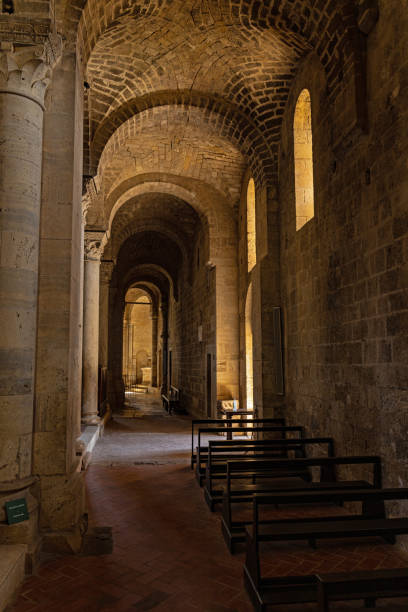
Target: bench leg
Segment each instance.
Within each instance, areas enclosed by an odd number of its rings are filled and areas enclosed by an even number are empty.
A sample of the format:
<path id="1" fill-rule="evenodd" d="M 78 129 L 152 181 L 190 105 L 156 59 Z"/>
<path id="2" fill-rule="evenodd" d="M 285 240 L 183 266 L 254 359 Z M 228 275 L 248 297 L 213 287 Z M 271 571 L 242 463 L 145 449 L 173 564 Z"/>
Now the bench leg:
<path id="1" fill-rule="evenodd" d="M 364 601 L 365 607 L 368 608 L 375 608 L 376 606 L 376 599 L 374 598 L 366 598 Z"/>
<path id="2" fill-rule="evenodd" d="M 397 540 L 396 536 L 392 533 L 388 533 L 390 534 L 384 536 L 384 540 L 390 544 L 395 544 L 395 543 Z"/>

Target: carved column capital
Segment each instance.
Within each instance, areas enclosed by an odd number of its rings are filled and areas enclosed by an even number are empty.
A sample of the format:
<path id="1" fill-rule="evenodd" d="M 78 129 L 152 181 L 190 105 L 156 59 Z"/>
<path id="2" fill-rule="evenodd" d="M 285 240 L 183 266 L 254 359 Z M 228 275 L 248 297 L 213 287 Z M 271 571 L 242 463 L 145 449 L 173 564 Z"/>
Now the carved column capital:
<path id="1" fill-rule="evenodd" d="M 91 205 L 91 199 L 88 193 L 87 191 L 82 197 L 82 218 L 84 227 L 86 225 L 88 212 Z"/>
<path id="2" fill-rule="evenodd" d="M 63 44 L 61 36 L 50 32 L 45 40 L 38 44 L 21 44 L 10 41 L 0 42 L 0 92 L 12 93 L 16 95 L 21 95 L 35 101 L 43 108 L 45 94 L 51 79 L 53 69 L 62 56 Z"/>
<path id="3" fill-rule="evenodd" d="M 103 230 L 86 230 L 84 236 L 84 242 L 85 260 L 95 261 L 99 261 L 103 253 L 108 237 L 107 232 Z"/>
<path id="4" fill-rule="evenodd" d="M 86 225 L 88 218 L 88 214 L 91 208 L 95 209 L 96 205 L 96 201 L 100 192 L 100 187 L 99 180 L 97 176 L 93 177 L 88 176 L 84 176 L 83 179 L 82 211 L 84 225 Z"/>

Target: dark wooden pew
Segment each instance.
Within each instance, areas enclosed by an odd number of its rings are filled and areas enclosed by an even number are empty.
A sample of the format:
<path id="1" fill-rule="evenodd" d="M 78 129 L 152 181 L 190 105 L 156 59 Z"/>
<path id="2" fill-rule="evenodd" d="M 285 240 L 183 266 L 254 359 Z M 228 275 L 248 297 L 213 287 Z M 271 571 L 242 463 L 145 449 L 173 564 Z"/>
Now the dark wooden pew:
<path id="1" fill-rule="evenodd" d="M 261 543 L 295 540 L 307 540 L 313 544 L 318 539 L 360 537 L 380 537 L 391 543 L 395 541 L 395 536 L 408 533 L 408 518 L 387 518 L 376 515 L 379 505 L 385 500 L 408 499 L 408 489 L 364 489 L 359 491 L 327 492 L 333 500 L 336 492 L 347 500 L 370 502 L 374 517 L 370 514 L 354 518 L 336 517 L 311 518 L 306 520 L 292 519 L 262 522 L 258 519 L 261 505 L 276 503 L 274 496 L 255 495 L 253 499 L 253 524 L 246 531 L 246 559 L 244 569 L 244 580 L 247 591 L 256 610 L 265 611 L 267 605 L 312 602 L 317 602 L 317 575 L 295 576 L 271 578 L 262 578 L 259 547 Z"/>
<path id="2" fill-rule="evenodd" d="M 401 569 L 390 569 L 331 574 L 317 574 L 318 612 L 330 612 L 330 602 L 345 600 L 364 600 L 366 607 L 374 608 L 376 599 L 383 598 L 395 598 L 408 596 L 408 568 Z M 378 610 L 408 610 L 408 603 L 403 607 L 382 607 Z M 339 608 L 335 607 L 338 612 Z"/>
<path id="3" fill-rule="evenodd" d="M 214 430 L 214 434 L 224 432 L 226 427 L 242 427 L 242 421 L 237 421 L 222 419 L 197 419 L 192 420 L 191 439 L 191 469 L 194 469 L 194 465 L 196 464 L 195 441 L 196 430 L 198 426 L 205 426 L 209 427 L 212 426 Z M 284 418 L 253 418 L 245 422 L 245 426 L 249 429 L 255 424 L 259 425 L 264 424 L 268 426 L 285 426 L 286 424 Z"/>
<path id="4" fill-rule="evenodd" d="M 245 457 L 241 456 L 246 448 L 251 449 L 250 445 L 230 447 L 210 440 L 205 473 L 204 497 L 212 512 L 216 503 L 222 503 L 223 488 L 213 488 L 214 480 L 223 480 L 227 478 L 228 469 L 227 464 L 232 461 L 249 462 L 250 476 L 252 480 L 258 478 L 273 477 L 268 468 L 263 476 L 263 470 L 253 470 L 253 463 L 249 460 L 256 459 L 260 461 L 270 459 L 289 459 L 288 454 L 292 452 L 293 458 L 306 458 L 306 448 L 313 446 L 327 446 L 327 456 L 334 457 L 334 442 L 332 438 L 326 437 L 319 438 L 308 438 L 268 440 L 259 441 L 258 446 Z M 311 474 L 307 467 L 283 468 L 279 465 L 276 477 L 286 477 L 286 473 L 290 471 L 290 477 L 297 477 L 307 481 L 311 481 Z M 240 472 L 244 479 L 246 471 L 242 465 Z"/>
<path id="5" fill-rule="evenodd" d="M 235 484 L 235 480 L 251 479 L 253 475 L 248 468 L 248 461 L 243 464 L 241 461 L 227 461 L 226 487 L 223 491 L 222 504 L 222 532 L 230 552 L 234 552 L 235 544 L 245 541 L 245 527 L 253 521 L 233 520 L 233 509 L 238 504 L 252 502 L 254 495 L 259 494 L 278 498 L 279 494 L 295 496 L 290 503 L 296 503 L 294 499 L 301 500 L 303 495 L 308 500 L 315 491 L 316 494 L 340 490 L 357 489 L 380 489 L 382 485 L 381 460 L 379 456 L 353 457 L 322 457 L 288 460 L 284 461 L 283 467 L 298 466 L 304 468 L 320 467 L 320 476 L 318 481 L 296 481 L 285 483 L 269 483 L 265 484 L 261 482 L 246 485 L 241 482 Z M 369 466 L 371 473 L 371 481 L 357 479 L 353 480 L 338 480 L 336 469 L 338 465 L 346 465 L 351 466 L 360 465 Z M 254 473 L 260 472 L 267 473 L 269 463 L 259 460 L 252 464 Z M 243 477 L 243 468 L 248 470 L 247 475 Z M 337 498 L 333 503 L 341 503 L 341 499 Z M 275 469 L 276 461 L 274 461 L 271 469 Z M 281 500 L 275 503 L 283 503 Z"/>
<path id="6" fill-rule="evenodd" d="M 163 407 L 168 413 L 171 416 L 175 411 L 180 409 L 180 390 L 172 385 L 167 393 L 161 395 Z"/>
<path id="7" fill-rule="evenodd" d="M 203 447 L 201 440 L 203 435 L 213 432 L 213 428 L 210 427 L 206 428 L 199 428 L 197 438 L 198 443 L 196 457 L 196 477 L 201 487 L 205 476 L 206 466 L 206 461 L 202 462 L 202 455 L 206 460 L 208 457 L 208 447 Z M 263 424 L 259 427 L 257 423 L 255 426 L 252 426 L 250 431 L 253 433 L 274 434 L 280 434 L 279 439 L 285 439 L 287 433 L 297 433 L 300 439 L 304 437 L 304 428 L 299 426 L 269 426 L 269 424 Z M 248 432 L 247 427 L 224 427 L 222 431 L 236 433 Z M 243 440 L 229 440 L 228 442 L 232 444 L 239 445 Z"/>

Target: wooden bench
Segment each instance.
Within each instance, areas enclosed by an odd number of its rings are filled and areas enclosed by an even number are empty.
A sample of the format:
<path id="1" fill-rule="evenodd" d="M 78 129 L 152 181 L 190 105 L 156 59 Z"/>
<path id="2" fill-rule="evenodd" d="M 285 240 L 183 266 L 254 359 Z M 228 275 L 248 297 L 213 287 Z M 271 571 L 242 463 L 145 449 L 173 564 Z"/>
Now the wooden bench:
<path id="1" fill-rule="evenodd" d="M 244 580 L 247 591 L 256 610 L 265 611 L 267 605 L 296 603 L 315 602 L 318 596 L 317 588 L 318 580 L 316 575 L 262 578 L 259 547 L 262 542 L 270 542 L 307 540 L 313 544 L 319 539 L 360 537 L 380 537 L 393 544 L 397 535 L 408 534 L 408 518 L 389 518 L 366 515 L 353 517 L 327 517 L 303 520 L 291 519 L 263 522 L 259 522 L 259 508 L 265 504 L 274 504 L 277 500 L 272 496 L 255 495 L 253 499 L 253 524 L 246 532 L 247 549 L 244 570 Z M 339 497 L 349 500 L 369 501 L 375 513 L 379 503 L 387 499 L 408 499 L 408 489 L 389 489 L 379 490 L 364 489 L 359 491 L 338 491 Z M 335 492 L 330 492 L 330 498 L 334 499 Z"/>
<path id="2" fill-rule="evenodd" d="M 222 406 L 219 410 L 219 414 L 221 414 L 221 419 L 225 420 L 227 427 L 231 426 L 232 423 L 238 419 L 241 426 L 248 424 L 250 424 L 253 419 L 258 417 L 258 413 L 256 409 L 254 410 L 250 410 L 238 408 L 238 409 L 229 408 Z M 228 441 L 232 439 L 232 435 L 230 432 L 227 436 Z M 275 419 L 278 421 L 284 421 L 283 419 Z M 285 422 L 281 423 L 275 423 L 285 425 Z M 226 402 L 220 402 L 223 404 Z M 248 416 L 251 417 L 248 420 Z M 242 417 L 246 417 L 245 419 Z"/>
<path id="3" fill-rule="evenodd" d="M 192 421 L 191 438 L 191 469 L 194 469 L 197 458 L 195 451 L 195 436 L 196 432 L 195 430 L 197 426 L 213 426 L 214 433 L 223 433 L 223 429 L 227 426 L 232 427 L 236 426 L 241 427 L 240 421 L 230 421 L 232 425 L 228 425 L 227 419 L 196 419 Z M 285 418 L 253 418 L 246 423 L 247 426 L 265 424 L 269 426 L 285 426 Z"/>
<path id="4" fill-rule="evenodd" d="M 213 432 L 214 428 L 209 427 L 207 428 L 199 428 L 197 437 L 198 439 L 198 445 L 196 449 L 196 477 L 201 487 L 205 476 L 206 467 L 208 456 L 208 449 L 201 444 L 201 438 L 203 434 L 207 434 Z M 250 428 L 252 433 L 274 434 L 280 434 L 280 439 L 284 439 L 288 433 L 297 433 L 299 438 L 304 437 L 304 428 L 299 426 L 270 426 L 266 424 L 259 426 L 256 424 Z M 248 432 L 248 428 L 244 427 L 224 427 L 223 432 L 231 431 L 233 433 Z M 230 440 L 229 443 L 238 445 L 244 440 Z"/>
<path id="5" fill-rule="evenodd" d="M 173 386 L 171 386 L 167 394 L 162 394 L 161 396 L 163 407 L 168 413 L 169 415 L 173 414 L 175 410 L 180 410 L 180 390 Z"/>
<path id="6" fill-rule="evenodd" d="M 262 440 L 255 442 L 253 451 L 251 443 L 239 445 L 232 447 L 217 441 L 210 441 L 205 474 L 205 482 L 204 493 L 206 501 L 212 512 L 216 503 L 222 503 L 224 488 L 214 489 L 213 480 L 226 480 L 228 472 L 228 463 L 238 460 L 241 464 L 240 473 L 242 478 L 246 478 L 245 474 L 248 468 L 251 472 L 249 476 L 252 480 L 257 478 L 272 477 L 271 470 L 267 469 L 265 476 L 262 469 L 258 471 L 251 460 L 256 459 L 264 462 L 270 459 L 289 459 L 288 454 L 292 453 L 294 458 L 306 458 L 306 448 L 312 446 L 327 446 L 327 456 L 334 456 L 334 442 L 332 438 L 309 438 Z M 296 476 L 306 481 L 311 481 L 311 475 L 307 467 L 293 468 L 279 466 L 277 477 L 285 477 L 288 471 L 292 478 Z M 245 469 L 244 465 L 249 462 L 250 467 Z M 246 457 L 242 456 L 244 452 L 250 453 Z M 231 489 L 231 475 L 228 482 Z"/>
<path id="7" fill-rule="evenodd" d="M 227 461 L 226 487 L 223 491 L 222 502 L 222 530 L 224 538 L 231 553 L 233 553 L 235 544 L 245 541 L 245 527 L 253 520 L 239 521 L 233 520 L 233 505 L 252 502 L 255 494 L 269 495 L 273 497 L 281 493 L 289 495 L 293 492 L 296 499 L 307 498 L 308 494 L 341 490 L 358 489 L 380 489 L 382 485 L 381 460 L 378 456 L 330 457 L 324 457 L 288 460 L 277 464 L 289 470 L 291 466 L 306 468 L 320 467 L 320 474 L 319 481 L 304 481 L 294 480 L 290 483 L 270 483 L 266 484 L 260 483 L 244 485 L 240 483 L 234 486 L 234 480 L 252 479 L 253 475 L 248 460 L 244 464 L 240 461 Z M 364 480 L 338 480 L 336 470 L 337 465 L 345 465 L 352 466 L 359 465 L 370 466 L 371 472 L 371 482 Z M 259 472 L 267 474 L 270 462 L 259 460 L 254 463 L 252 468 L 255 474 Z M 273 461 L 272 470 L 276 469 L 277 462 Z M 337 504 L 342 500 L 337 499 Z M 292 498 L 291 503 L 295 503 Z"/>
<path id="8" fill-rule="evenodd" d="M 392 598 L 408 596 L 408 568 L 396 569 L 377 570 L 335 574 L 317 575 L 318 608 L 318 612 L 330 612 L 330 601 L 353 600 L 363 599 L 367 607 L 375 608 L 376 599 L 383 598 Z M 389 608 L 388 606 L 379 608 L 381 611 L 389 609 L 397 610 L 398 607 Z M 408 608 L 408 603 L 403 607 L 398 608 L 406 611 Z M 336 612 L 339 610 L 336 606 Z"/>

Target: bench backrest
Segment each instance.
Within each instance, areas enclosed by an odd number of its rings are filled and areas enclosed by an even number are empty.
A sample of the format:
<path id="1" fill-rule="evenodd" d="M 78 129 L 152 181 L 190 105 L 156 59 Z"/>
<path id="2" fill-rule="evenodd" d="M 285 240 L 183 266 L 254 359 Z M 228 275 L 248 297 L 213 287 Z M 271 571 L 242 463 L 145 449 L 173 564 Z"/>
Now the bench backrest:
<path id="1" fill-rule="evenodd" d="M 195 428 L 199 425 L 214 425 L 213 429 L 216 431 L 222 427 L 223 431 L 226 425 L 235 427 L 236 426 L 242 426 L 242 421 L 237 421 L 222 419 L 192 419 L 191 442 L 191 448 L 192 456 L 194 453 L 194 440 Z M 252 429 L 253 424 L 259 424 L 264 423 L 270 426 L 285 426 L 286 423 L 284 418 L 255 418 L 251 419 L 248 419 L 243 422 Z M 235 414 L 239 415 L 239 411 Z"/>
<path id="2" fill-rule="evenodd" d="M 237 458 L 228 459 L 228 453 L 248 451 L 247 449 L 252 447 L 255 452 L 266 453 L 273 450 L 286 452 L 291 450 L 295 450 L 295 458 L 306 458 L 306 447 L 316 445 L 327 445 L 327 457 L 334 457 L 334 440 L 330 437 L 315 438 L 281 439 L 270 439 L 238 442 L 234 445 L 226 444 L 221 441 L 209 441 L 207 463 L 207 477 L 211 478 L 212 465 L 215 459 L 219 459 L 220 454 L 225 464 L 241 460 Z M 230 489 L 230 479 L 227 471 L 227 488 Z M 245 458 L 246 465 L 252 458 L 250 455 Z M 253 458 L 262 462 L 262 455 Z M 274 461 L 281 458 L 285 461 L 286 457 L 277 457 L 272 460 Z M 270 460 L 265 458 L 266 461 Z"/>
<path id="3" fill-rule="evenodd" d="M 295 450 L 295 457 L 306 457 L 306 451 L 305 446 L 312 445 L 327 445 L 327 452 L 328 456 L 334 456 L 334 440 L 330 437 L 318 437 L 314 438 L 295 438 L 251 440 L 231 440 L 210 440 L 208 443 L 208 448 L 209 464 L 216 453 L 225 454 L 250 450 L 267 449 L 273 449 L 286 451 L 291 450 Z"/>
<path id="4" fill-rule="evenodd" d="M 304 428 L 299 426 L 272 426 L 258 427 L 256 425 L 250 428 L 250 432 L 256 432 L 269 433 L 267 432 L 281 433 L 283 438 L 286 433 L 292 432 L 293 433 L 297 432 L 299 434 L 299 438 L 304 438 Z M 207 428 L 199 428 L 198 433 L 198 442 L 197 463 L 198 467 L 201 459 L 200 453 L 201 451 L 201 435 L 206 433 L 210 433 L 214 432 L 214 428 L 209 427 Z M 248 432 L 248 428 L 244 427 L 224 427 L 221 431 L 223 433 L 227 433 Z"/>
<path id="5" fill-rule="evenodd" d="M 281 459 L 270 461 L 254 460 L 259 470 L 261 463 L 265 464 L 265 470 L 267 469 L 266 465 L 275 467 L 281 463 L 284 468 L 323 466 L 334 467 L 338 465 L 356 465 L 369 464 L 373 466 L 373 488 L 378 490 L 382 488 L 381 467 L 381 457 L 377 456 L 354 456 L 350 457 L 323 457 L 315 458 L 280 460 Z M 255 540 L 257 539 L 259 520 L 259 508 L 264 505 L 276 504 L 276 498 L 272 495 L 255 494 L 253 498 L 253 536 Z M 229 474 L 231 470 L 239 471 L 239 462 L 234 462 L 227 463 Z M 242 465 L 248 469 L 248 461 Z M 345 494 L 347 496 L 348 490 Z"/>
<path id="6" fill-rule="evenodd" d="M 382 597 L 399 597 L 408 595 L 408 568 L 399 568 L 397 569 L 386 569 L 367 571 L 336 574 L 317 575 L 318 597 L 319 612 L 329 612 L 329 602 L 332 600 L 341 600 L 343 595 L 347 594 L 347 600 L 354 599 Z"/>
<path id="7" fill-rule="evenodd" d="M 277 469 L 294 470 L 306 469 L 312 467 L 320 467 L 320 482 L 337 482 L 336 467 L 340 465 L 372 465 L 372 487 L 380 490 L 382 486 L 382 470 L 381 457 L 377 456 L 357 456 L 345 457 L 323 457 L 284 459 L 279 458 L 270 460 L 261 458 L 247 459 L 245 461 L 235 460 L 227 461 L 227 473 L 226 477 L 227 491 L 231 489 L 231 481 L 235 474 L 241 477 L 244 472 L 247 477 L 254 475 L 258 472 L 266 473 Z M 267 496 L 263 496 L 258 500 L 257 504 L 266 503 L 274 503 Z M 259 511 L 255 506 L 254 513 Z"/>
<path id="8" fill-rule="evenodd" d="M 313 458 L 286 460 L 276 460 L 270 461 L 254 460 L 254 467 L 257 463 L 257 469 L 265 469 L 273 463 L 274 467 L 280 463 L 283 468 L 289 464 L 307 467 L 328 465 L 334 467 L 337 465 L 358 465 L 369 464 L 373 466 L 373 478 L 374 484 L 373 488 L 377 489 L 381 489 L 382 484 L 381 471 L 381 458 L 378 456 L 354 456 L 350 457 L 337 457 Z M 253 497 L 253 512 L 252 529 L 246 529 L 246 553 L 245 570 L 250 576 L 254 584 L 259 587 L 261 579 L 261 568 L 259 554 L 259 507 L 264 504 L 276 504 L 276 497 L 269 495 L 255 494 Z M 232 469 L 238 473 L 240 469 L 248 469 L 248 463 L 236 461 L 227 462 L 228 469 L 231 473 Z"/>
<path id="9" fill-rule="evenodd" d="M 177 388 L 173 386 L 170 386 L 169 395 L 169 399 L 173 401 L 179 401 L 180 395 L 180 390 Z"/>
<path id="10" fill-rule="evenodd" d="M 330 503 L 362 501 L 369 501 L 377 499 L 382 501 L 393 500 L 403 500 L 408 499 L 408 488 L 388 488 L 384 489 L 370 488 L 358 488 L 339 490 L 309 490 L 301 492 L 301 502 L 310 503 Z M 258 506 L 264 504 L 295 503 L 299 503 L 299 492 L 288 492 L 281 491 L 274 493 L 256 493 L 253 498 L 258 502 Z"/>

